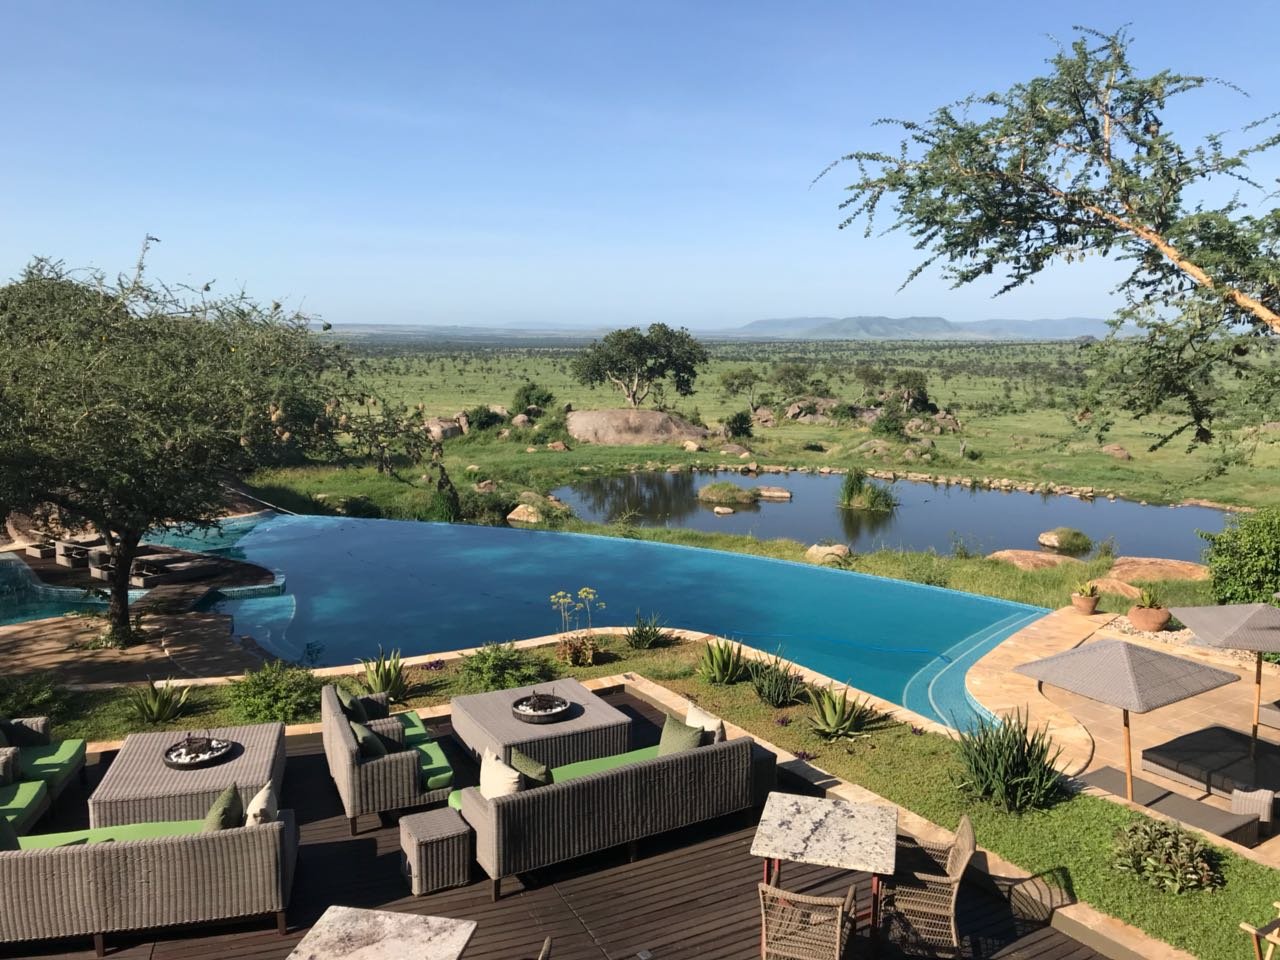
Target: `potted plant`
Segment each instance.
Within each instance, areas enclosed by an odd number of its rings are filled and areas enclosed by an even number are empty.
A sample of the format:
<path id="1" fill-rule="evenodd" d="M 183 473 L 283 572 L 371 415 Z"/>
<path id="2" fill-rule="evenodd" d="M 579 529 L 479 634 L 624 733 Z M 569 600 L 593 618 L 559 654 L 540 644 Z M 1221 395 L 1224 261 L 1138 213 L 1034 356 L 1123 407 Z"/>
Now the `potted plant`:
<path id="1" fill-rule="evenodd" d="M 1146 632 L 1156 632 L 1162 630 L 1168 623 L 1171 618 L 1171 612 L 1163 606 L 1157 594 L 1148 589 L 1143 589 L 1135 605 L 1128 610 L 1127 617 L 1135 629 Z"/>
<path id="2" fill-rule="evenodd" d="M 1086 615 L 1091 615 L 1095 613 L 1100 599 L 1098 588 L 1095 584 L 1086 581 L 1079 584 L 1071 595 L 1072 606 L 1079 612 Z"/>

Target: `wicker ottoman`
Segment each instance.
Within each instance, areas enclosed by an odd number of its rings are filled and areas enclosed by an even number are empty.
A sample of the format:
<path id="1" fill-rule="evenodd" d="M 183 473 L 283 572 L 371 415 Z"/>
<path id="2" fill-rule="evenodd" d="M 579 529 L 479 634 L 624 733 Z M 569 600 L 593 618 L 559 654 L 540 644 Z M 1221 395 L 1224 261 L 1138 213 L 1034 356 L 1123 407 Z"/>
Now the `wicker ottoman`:
<path id="1" fill-rule="evenodd" d="M 400 842 L 413 895 L 420 895 L 449 887 L 466 885 L 470 882 L 472 857 L 472 835 L 470 827 L 452 806 L 404 816 L 400 820 Z"/>

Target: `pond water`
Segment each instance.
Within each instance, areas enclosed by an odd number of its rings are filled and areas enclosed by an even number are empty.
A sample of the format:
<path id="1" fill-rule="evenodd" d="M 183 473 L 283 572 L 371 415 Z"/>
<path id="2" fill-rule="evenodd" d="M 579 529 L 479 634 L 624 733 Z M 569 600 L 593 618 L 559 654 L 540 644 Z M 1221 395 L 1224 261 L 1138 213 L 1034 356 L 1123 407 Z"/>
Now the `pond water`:
<path id="1" fill-rule="evenodd" d="M 972 489 L 901 480 L 887 484 L 901 504 L 891 513 L 874 513 L 841 508 L 836 504 L 844 477 L 796 472 L 746 477 L 736 473 L 646 472 L 589 479 L 553 491 L 583 520 L 610 523 L 631 512 L 637 525 L 684 528 L 755 536 L 762 539 L 789 538 L 806 544 L 828 541 L 844 543 L 859 553 L 881 548 L 950 552 L 958 540 L 972 551 L 984 553 L 1007 548 L 1037 549 L 1037 534 L 1063 525 L 1084 531 L 1095 542 L 1114 537 L 1117 553 L 1199 561 L 1206 544 L 1197 531 L 1216 533 L 1224 528 L 1227 512 L 1205 507 L 1144 505 L 1133 501 L 1083 500 L 1074 497 Z M 711 506 L 696 499 L 699 488 L 717 481 L 730 480 L 744 486 L 776 485 L 792 491 L 792 501 L 734 505 L 735 514 L 717 517 Z"/>

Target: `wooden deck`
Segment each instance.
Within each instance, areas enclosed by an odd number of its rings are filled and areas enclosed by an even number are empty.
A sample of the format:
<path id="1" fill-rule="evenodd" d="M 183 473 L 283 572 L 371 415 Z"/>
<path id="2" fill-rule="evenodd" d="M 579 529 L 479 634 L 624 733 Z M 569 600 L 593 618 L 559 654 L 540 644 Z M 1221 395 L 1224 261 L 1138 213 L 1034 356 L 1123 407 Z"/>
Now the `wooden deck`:
<path id="1" fill-rule="evenodd" d="M 533 960 L 545 936 L 554 937 L 553 960 L 633 960 L 647 951 L 652 960 L 749 960 L 759 956 L 759 911 L 756 890 L 762 863 L 748 853 L 754 829 L 744 817 L 730 818 L 650 840 L 641 845 L 637 860 L 629 863 L 624 851 L 614 851 L 505 881 L 503 899 L 493 904 L 478 869 L 472 885 L 414 898 L 400 873 L 398 829 L 364 817 L 361 835 L 351 838 L 327 770 L 318 736 L 289 739 L 289 758 L 283 801 L 298 814 L 303 836 L 286 937 L 278 936 L 270 919 L 108 938 L 108 955 L 128 960 L 283 960 L 329 904 L 339 904 L 474 919 L 479 925 L 463 960 Z M 1005 902 L 975 889 L 962 892 L 961 915 L 967 955 L 982 958 L 1092 960 L 1099 955 L 1071 939 L 1038 923 L 1014 917 Z M 860 905 L 869 895 L 868 876 L 788 864 L 783 885 L 799 892 L 841 896 L 851 883 L 858 884 Z M 88 940 L 0 948 L 0 957 L 90 958 L 94 955 Z M 609 699 L 637 719 L 637 747 L 657 739 L 654 708 L 621 694 Z M 69 829 L 84 825 L 83 794 L 67 792 L 47 829 Z M 863 930 L 850 956 L 869 956 L 870 941 Z M 885 957 L 902 955 L 892 942 L 879 951 Z M 92 785 L 102 770 L 96 763 L 89 773 Z"/>

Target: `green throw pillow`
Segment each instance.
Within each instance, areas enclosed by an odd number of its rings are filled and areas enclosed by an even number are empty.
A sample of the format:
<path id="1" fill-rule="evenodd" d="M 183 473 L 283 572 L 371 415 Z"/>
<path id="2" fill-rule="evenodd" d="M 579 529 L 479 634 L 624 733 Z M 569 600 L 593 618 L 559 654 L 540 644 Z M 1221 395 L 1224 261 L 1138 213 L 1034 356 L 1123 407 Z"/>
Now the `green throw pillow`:
<path id="1" fill-rule="evenodd" d="M 359 754 L 362 759 L 374 759 L 387 756 L 389 751 L 384 741 L 373 731 L 362 723 L 351 721 L 350 725 L 358 746 Z"/>
<path id="2" fill-rule="evenodd" d="M 245 815 L 243 802 L 236 785 L 233 784 L 225 789 L 214 802 L 204 821 L 203 832 L 214 832 L 226 829 L 238 828 L 244 825 Z"/>
<path id="3" fill-rule="evenodd" d="M 0 812 L 0 851 L 16 851 L 20 849 L 18 836 L 7 816 Z"/>
<path id="4" fill-rule="evenodd" d="M 337 686 L 337 694 L 342 710 L 348 719 L 360 723 L 367 723 L 369 718 L 362 701 L 343 687 Z"/>
<path id="5" fill-rule="evenodd" d="M 658 747 L 658 757 L 697 748 L 702 744 L 703 731 L 701 727 L 689 726 L 672 716 L 668 715 L 664 722 Z"/>
<path id="6" fill-rule="evenodd" d="M 548 765 L 539 762 L 513 747 L 510 752 L 509 765 L 515 769 L 528 781 L 530 786 L 543 786 L 550 785 L 553 781 L 552 773 Z"/>

